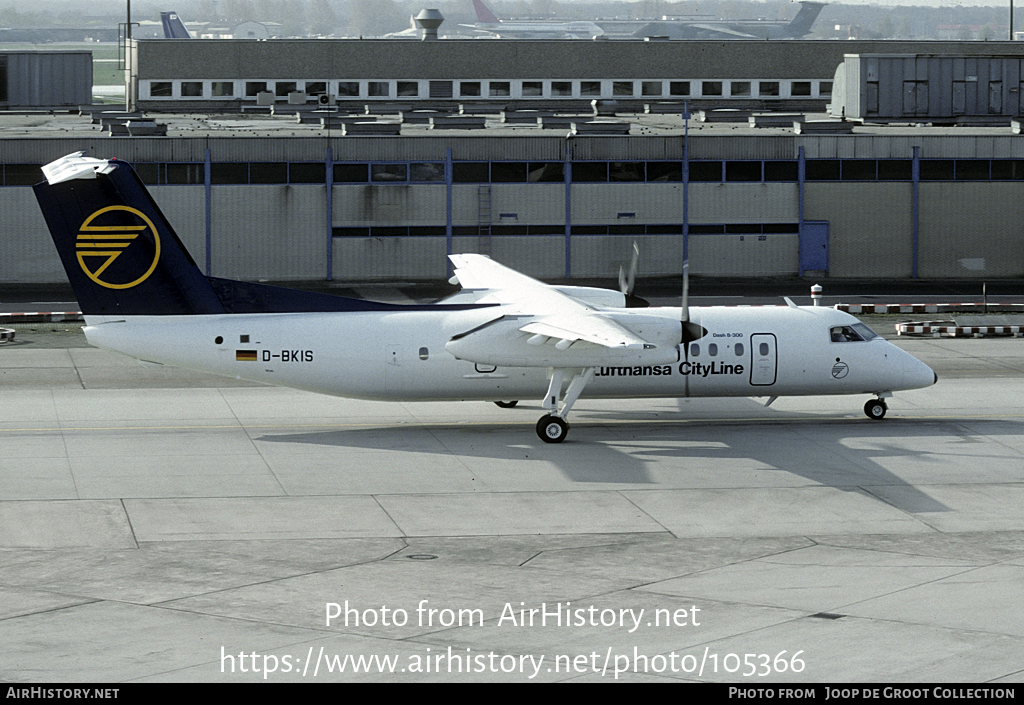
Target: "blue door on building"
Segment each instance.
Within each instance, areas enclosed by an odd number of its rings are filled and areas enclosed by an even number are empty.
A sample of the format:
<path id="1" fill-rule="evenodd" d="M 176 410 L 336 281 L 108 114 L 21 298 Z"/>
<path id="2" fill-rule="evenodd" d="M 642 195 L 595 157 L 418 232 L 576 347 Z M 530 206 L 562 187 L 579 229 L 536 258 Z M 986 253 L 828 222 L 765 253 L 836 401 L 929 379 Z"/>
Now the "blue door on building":
<path id="1" fill-rule="evenodd" d="M 805 271 L 828 271 L 829 221 L 805 221 L 800 224 L 799 235 L 799 272 L 802 277 Z"/>

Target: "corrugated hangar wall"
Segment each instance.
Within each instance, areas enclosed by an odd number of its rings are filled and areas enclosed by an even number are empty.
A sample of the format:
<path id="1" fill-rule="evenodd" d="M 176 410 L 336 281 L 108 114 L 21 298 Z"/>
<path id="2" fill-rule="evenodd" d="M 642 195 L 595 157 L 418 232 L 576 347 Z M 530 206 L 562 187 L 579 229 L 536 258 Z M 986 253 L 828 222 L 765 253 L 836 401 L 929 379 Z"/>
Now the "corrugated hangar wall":
<path id="1" fill-rule="evenodd" d="M 447 186 L 438 183 L 336 184 L 331 188 L 331 218 L 328 224 L 328 191 L 324 184 L 225 185 L 195 183 L 151 186 L 151 192 L 198 263 L 214 275 L 241 279 L 320 280 L 331 274 L 336 281 L 439 279 L 447 275 Z M 1007 181 L 920 181 L 916 212 L 913 183 L 905 179 L 894 181 L 811 180 L 803 185 L 802 220 L 828 223 L 829 277 L 908 278 L 915 274 L 929 278 L 1024 277 L 1024 251 L 1020 247 L 1019 225 L 1024 219 L 1024 178 Z M 451 251 L 487 251 L 499 260 L 540 278 L 563 278 L 568 270 L 573 278 L 614 277 L 636 239 L 642 248 L 641 276 L 678 274 L 682 259 L 682 238 L 668 227 L 645 233 L 644 227 L 681 226 L 683 185 L 679 182 L 625 183 L 488 183 L 493 231 L 488 237 L 475 232 L 480 220 L 480 184 L 458 183 L 451 185 Z M 689 250 L 692 273 L 723 276 L 783 276 L 799 270 L 799 237 L 794 230 L 768 230 L 772 224 L 795 225 L 802 218 L 799 182 L 742 183 L 725 181 L 690 183 L 689 208 L 691 228 Z M 907 163 L 917 147 L 920 156 L 952 165 L 957 159 L 1019 157 L 1020 143 L 992 135 L 949 137 L 855 135 L 846 139 L 783 136 L 754 138 L 754 147 L 742 136 L 694 140 L 693 150 L 707 160 L 722 152 L 748 159 L 792 159 L 797 145 L 817 159 L 899 159 Z M 164 140 L 12 140 L 0 141 L 3 164 L 38 164 L 87 146 L 94 155 L 117 153 L 137 163 L 201 163 L 209 143 L 213 162 L 287 160 L 291 154 L 311 162 L 324 159 L 325 140 L 212 140 L 173 138 Z M 0 207 L 6 215 L 0 230 L 0 282 L 57 282 L 66 280 L 30 188 L 10 185 L 0 188 Z M 524 160 L 564 152 L 564 138 L 475 140 L 400 138 L 332 143 L 333 154 L 346 153 L 346 159 L 443 160 L 445 144 L 476 157 L 505 161 L 510 153 Z M 632 144 L 643 155 L 679 158 L 635 138 L 606 139 L 607 152 L 628 161 Z M 424 233 L 356 232 L 356 228 L 428 228 Z M 764 235 L 743 232 L 744 224 L 764 224 Z M 573 233 L 565 236 L 566 192 Z M 585 147 L 588 158 L 600 158 L 596 142 Z M 205 224 L 209 192 L 210 231 Z M 915 212 L 918 248 L 914 250 Z"/>

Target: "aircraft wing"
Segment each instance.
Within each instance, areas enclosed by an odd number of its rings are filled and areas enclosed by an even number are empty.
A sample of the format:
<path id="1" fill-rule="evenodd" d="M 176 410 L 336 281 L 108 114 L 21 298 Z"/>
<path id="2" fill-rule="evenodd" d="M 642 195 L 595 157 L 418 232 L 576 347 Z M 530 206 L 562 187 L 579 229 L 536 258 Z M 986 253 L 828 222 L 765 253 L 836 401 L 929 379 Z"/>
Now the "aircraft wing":
<path id="1" fill-rule="evenodd" d="M 474 290 L 479 296 L 478 303 L 497 303 L 512 306 L 516 316 L 521 317 L 523 324 L 519 328 L 522 332 L 557 339 L 566 347 L 576 341 L 583 341 L 610 348 L 638 348 L 653 347 L 646 341 L 595 308 L 550 286 L 502 265 L 484 256 L 472 254 L 450 255 L 455 268 L 455 276 L 464 289 Z"/>
<path id="2" fill-rule="evenodd" d="M 706 32 L 711 32 L 722 35 L 724 37 L 734 38 L 753 39 L 760 38 L 755 35 L 748 33 L 735 30 L 720 24 L 695 24 L 689 26 L 694 30 Z"/>

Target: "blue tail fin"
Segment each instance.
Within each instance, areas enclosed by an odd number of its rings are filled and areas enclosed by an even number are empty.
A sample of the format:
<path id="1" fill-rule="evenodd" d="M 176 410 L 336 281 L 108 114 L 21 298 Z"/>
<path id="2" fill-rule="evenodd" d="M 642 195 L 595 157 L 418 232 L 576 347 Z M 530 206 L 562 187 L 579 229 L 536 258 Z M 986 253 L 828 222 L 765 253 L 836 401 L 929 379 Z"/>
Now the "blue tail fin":
<path id="1" fill-rule="evenodd" d="M 78 152 L 42 167 L 47 180 L 32 187 L 83 314 L 103 316 L 382 311 L 433 310 L 475 308 L 478 304 L 390 304 L 204 276 L 130 165 L 124 161 L 89 158 Z"/>
<path id="2" fill-rule="evenodd" d="M 83 312 L 88 315 L 176 315 L 223 313 L 224 308 L 207 279 L 198 268 L 129 164 L 116 160 L 91 159 L 79 155 L 70 155 L 43 168 L 48 181 L 35 185 L 34 190 L 57 249 Z"/>

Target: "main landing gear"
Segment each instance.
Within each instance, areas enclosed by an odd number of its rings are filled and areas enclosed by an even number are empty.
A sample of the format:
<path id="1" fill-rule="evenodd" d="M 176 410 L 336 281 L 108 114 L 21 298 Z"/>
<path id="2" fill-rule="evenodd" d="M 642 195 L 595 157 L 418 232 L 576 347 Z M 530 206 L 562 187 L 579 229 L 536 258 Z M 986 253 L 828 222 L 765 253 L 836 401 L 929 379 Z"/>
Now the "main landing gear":
<path id="1" fill-rule="evenodd" d="M 543 404 L 543 408 L 555 411 L 542 417 L 538 422 L 536 428 L 538 436 L 546 443 L 561 443 L 566 438 L 569 427 L 566 418 L 573 405 L 579 397 L 587 383 L 593 379 L 596 368 L 588 368 L 574 371 L 571 379 L 560 406 L 558 402 L 566 370 L 562 369 L 554 369 Z"/>

